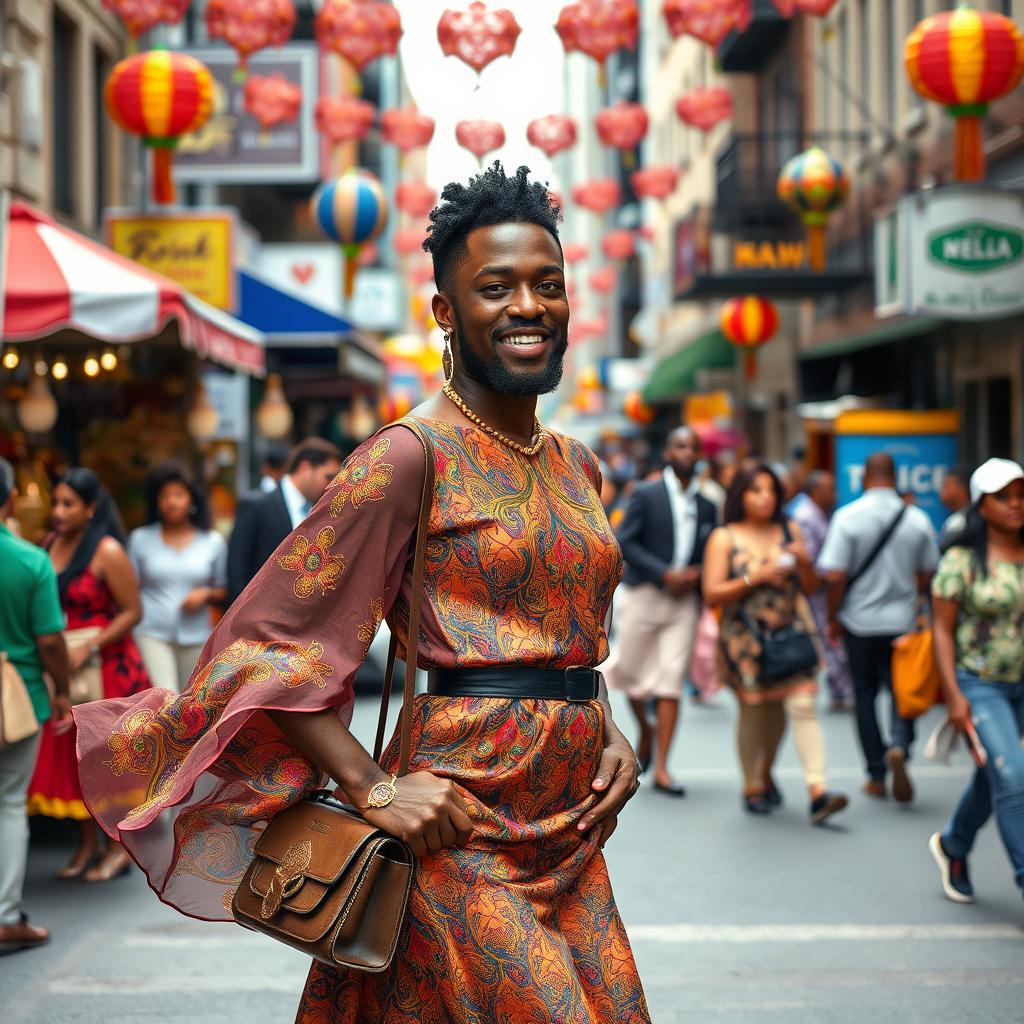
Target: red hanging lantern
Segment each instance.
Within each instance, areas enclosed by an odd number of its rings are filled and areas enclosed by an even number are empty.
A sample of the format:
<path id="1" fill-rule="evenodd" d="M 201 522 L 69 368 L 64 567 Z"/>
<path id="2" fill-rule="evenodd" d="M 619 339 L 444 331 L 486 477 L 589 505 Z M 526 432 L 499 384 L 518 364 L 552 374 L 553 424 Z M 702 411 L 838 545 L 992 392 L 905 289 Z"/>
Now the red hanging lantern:
<path id="1" fill-rule="evenodd" d="M 180 136 L 196 130 L 206 122 L 212 110 L 214 91 L 213 78 L 205 65 L 189 55 L 163 50 L 152 50 L 124 59 L 115 66 L 108 77 L 104 91 L 104 102 L 109 115 L 124 131 L 141 136 L 153 155 L 153 200 L 158 203 L 173 203 L 175 196 L 171 167 L 173 151 Z"/>
<path id="2" fill-rule="evenodd" d="M 409 278 L 411 285 L 415 288 L 421 288 L 433 282 L 434 278 L 434 273 L 432 265 L 429 261 L 412 268 L 408 273 Z"/>
<path id="3" fill-rule="evenodd" d="M 630 184 L 635 194 L 640 198 L 663 200 L 674 192 L 678 183 L 679 173 L 677 169 L 670 165 L 653 165 L 633 172 L 630 176 Z"/>
<path id="4" fill-rule="evenodd" d="M 171 24 L 179 23 L 188 7 L 190 0 L 103 0 L 103 7 L 119 16 L 132 36 L 136 39 L 143 33 L 162 23 Z"/>
<path id="5" fill-rule="evenodd" d="M 636 229 L 636 234 L 639 238 L 648 243 L 652 243 L 655 241 L 656 235 L 655 229 L 649 225 L 642 225 Z"/>
<path id="6" fill-rule="evenodd" d="M 598 112 L 595 118 L 595 125 L 598 136 L 604 144 L 623 150 L 628 154 L 637 147 L 647 132 L 650 123 L 644 106 L 638 103 L 620 101 L 615 104 Z"/>
<path id="7" fill-rule="evenodd" d="M 248 58 L 254 53 L 269 46 L 283 46 L 291 37 L 296 19 L 296 13 L 292 0 L 208 0 L 204 14 L 209 39 L 221 38 L 237 51 L 239 59 L 237 74 L 242 79 L 247 73 Z"/>
<path id="8" fill-rule="evenodd" d="M 376 265 L 379 261 L 380 255 L 379 248 L 375 242 L 365 244 L 361 249 L 358 258 L 358 263 L 360 267 L 368 267 Z"/>
<path id="9" fill-rule="evenodd" d="M 613 260 L 626 260 L 633 256 L 636 251 L 635 239 L 632 233 L 627 230 L 618 229 L 606 233 L 601 242 L 602 251 L 606 258 Z"/>
<path id="10" fill-rule="evenodd" d="M 380 0 L 326 0 L 315 18 L 315 31 L 318 44 L 322 49 L 335 52 L 359 71 L 372 61 L 388 54 L 395 54 L 402 31 L 400 15 L 396 8 Z"/>
<path id="11" fill-rule="evenodd" d="M 531 121 L 527 127 L 527 138 L 532 145 L 540 149 L 550 158 L 560 152 L 573 146 L 577 138 L 577 127 L 574 119 L 566 115 L 552 114 Z"/>
<path id="12" fill-rule="evenodd" d="M 437 192 L 426 184 L 422 182 L 402 182 L 396 187 L 395 198 L 395 206 L 403 212 L 416 217 L 426 217 L 437 203 Z"/>
<path id="13" fill-rule="evenodd" d="M 565 262 L 571 265 L 586 258 L 589 252 L 588 246 L 583 243 L 568 243 L 563 246 L 563 255 Z"/>
<path id="14" fill-rule="evenodd" d="M 270 75 L 252 75 L 247 78 L 244 91 L 244 110 L 251 116 L 257 119 L 262 131 L 266 132 L 275 125 L 296 120 L 301 106 L 302 96 L 301 88 L 298 84 L 291 82 L 281 73 Z"/>
<path id="15" fill-rule="evenodd" d="M 472 152 L 481 162 L 485 155 L 502 147 L 505 143 L 505 134 L 503 126 L 497 122 L 482 120 L 464 120 L 457 123 L 455 131 L 458 144 Z"/>
<path id="16" fill-rule="evenodd" d="M 784 17 L 792 17 L 796 11 L 795 0 L 773 0 L 774 5 L 780 14 Z"/>
<path id="17" fill-rule="evenodd" d="M 467 64 L 479 74 L 488 64 L 499 57 L 513 54 L 521 29 L 512 12 L 506 9 L 490 10 L 483 3 L 477 1 L 470 3 L 468 11 L 445 10 L 438 23 L 437 35 L 442 51 L 447 56 L 455 56 Z"/>
<path id="18" fill-rule="evenodd" d="M 631 391 L 625 397 L 623 403 L 623 412 L 630 420 L 642 424 L 649 424 L 656 418 L 656 411 L 644 401 L 641 393 L 637 391 Z"/>
<path id="19" fill-rule="evenodd" d="M 317 130 L 326 136 L 333 145 L 339 145 L 347 142 L 361 140 L 367 135 L 375 120 L 376 110 L 372 103 L 355 97 L 321 97 L 317 102 L 315 109 L 315 117 Z"/>
<path id="20" fill-rule="evenodd" d="M 393 234 L 393 244 L 395 251 L 405 258 L 422 250 L 422 245 L 427 233 L 424 224 L 418 227 L 400 230 Z"/>
<path id="21" fill-rule="evenodd" d="M 619 48 L 636 49 L 639 27 L 639 13 L 636 0 L 580 0 L 564 7 L 560 13 L 555 27 L 567 53 L 577 50 L 590 56 L 602 66 L 609 55 Z"/>
<path id="22" fill-rule="evenodd" d="M 606 266 L 595 271 L 588 277 L 588 283 L 591 289 L 595 292 L 602 295 L 607 295 L 614 291 L 617 283 L 618 275 L 616 268 L 613 266 Z"/>
<path id="23" fill-rule="evenodd" d="M 665 0 L 662 9 L 670 34 L 675 38 L 685 34 L 693 36 L 716 49 L 731 31 L 743 32 L 750 25 L 753 15 L 751 0 Z"/>
<path id="24" fill-rule="evenodd" d="M 548 189 L 547 192 L 548 200 L 552 207 L 557 207 L 560 211 L 564 209 L 564 199 L 561 193 L 554 190 Z"/>
<path id="25" fill-rule="evenodd" d="M 748 380 L 756 374 L 756 348 L 770 340 L 779 328 L 779 314 L 773 303 L 761 297 L 748 296 L 730 300 L 723 305 L 720 315 L 720 324 L 722 332 L 731 343 L 745 350 L 745 373 Z"/>
<path id="26" fill-rule="evenodd" d="M 1012 20 L 1000 14 L 979 12 L 962 5 L 955 10 L 934 15 L 921 21 L 907 39 L 904 55 L 905 66 L 914 89 L 925 98 L 944 105 L 956 120 L 955 145 L 955 176 L 962 181 L 979 181 L 985 176 L 985 161 L 981 143 L 981 125 L 989 103 L 1015 89 L 1024 74 L 1024 38 Z"/>
<path id="27" fill-rule="evenodd" d="M 677 115 L 684 123 L 705 133 L 709 132 L 721 122 L 730 119 L 733 115 L 733 100 L 730 91 L 723 87 L 696 87 L 681 97 L 676 104 Z"/>
<path id="28" fill-rule="evenodd" d="M 837 2 L 837 0 L 789 0 L 790 6 L 794 7 L 798 12 L 819 17 L 826 17 L 830 12 Z M 776 0 L 777 5 L 781 0 Z"/>
<path id="29" fill-rule="evenodd" d="M 592 337 L 599 337 L 605 334 L 607 327 L 607 318 L 602 315 L 591 318 L 574 318 L 570 323 L 569 335 L 573 342 L 580 342 Z"/>
<path id="30" fill-rule="evenodd" d="M 597 214 L 603 214 L 620 204 L 621 194 L 618 181 L 613 178 L 603 178 L 590 180 L 574 187 L 572 191 L 572 198 L 576 204 Z"/>
<path id="31" fill-rule="evenodd" d="M 385 110 L 380 117 L 381 136 L 384 141 L 395 146 L 403 153 L 428 145 L 432 138 L 435 130 L 435 123 L 434 119 L 411 108 Z"/>

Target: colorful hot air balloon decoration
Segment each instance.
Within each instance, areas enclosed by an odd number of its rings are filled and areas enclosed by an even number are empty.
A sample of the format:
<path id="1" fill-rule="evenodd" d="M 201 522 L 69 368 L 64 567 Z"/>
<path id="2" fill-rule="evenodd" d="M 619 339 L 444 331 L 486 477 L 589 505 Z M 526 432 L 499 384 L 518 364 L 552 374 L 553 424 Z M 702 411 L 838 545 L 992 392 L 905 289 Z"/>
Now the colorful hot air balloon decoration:
<path id="1" fill-rule="evenodd" d="M 321 230 L 331 239 L 341 244 L 345 259 L 344 294 L 346 298 L 352 297 L 361 246 L 379 236 L 386 225 L 389 213 L 388 202 L 381 185 L 376 177 L 358 168 L 353 168 L 334 179 L 322 184 L 314 194 L 311 201 L 311 211 Z"/>
<path id="2" fill-rule="evenodd" d="M 503 126 L 499 123 L 485 120 L 471 120 L 458 121 L 455 128 L 456 139 L 461 146 L 476 155 L 481 165 L 484 156 L 502 147 L 505 143 L 505 134 Z"/>
<path id="3" fill-rule="evenodd" d="M 429 144 L 435 131 L 435 120 L 411 107 L 385 110 L 380 116 L 381 134 L 383 141 L 396 146 L 403 154 Z"/>
<path id="4" fill-rule="evenodd" d="M 606 233 L 601 241 L 602 252 L 607 259 L 620 261 L 628 259 L 636 253 L 636 245 L 633 233 L 623 229 L 616 229 Z"/>
<path id="5" fill-rule="evenodd" d="M 621 197 L 619 182 L 614 178 L 590 179 L 572 188 L 572 200 L 579 206 L 598 214 L 604 214 L 619 205 Z"/>
<path id="6" fill-rule="evenodd" d="M 641 424 L 650 424 L 656 418 L 656 411 L 644 402 L 642 395 L 638 390 L 627 393 L 623 401 L 623 413 L 632 421 Z"/>
<path id="7" fill-rule="evenodd" d="M 513 54 L 521 29 L 512 12 L 506 9 L 489 10 L 484 3 L 474 0 L 466 11 L 446 10 L 440 17 L 437 28 L 437 36 L 443 53 L 447 56 L 455 56 L 475 70 L 479 75 L 486 66 L 499 57 Z"/>
<path id="8" fill-rule="evenodd" d="M 722 332 L 731 343 L 745 350 L 745 373 L 748 380 L 756 375 L 756 348 L 771 340 L 779 328 L 779 314 L 773 303 L 761 297 L 748 296 L 729 300 L 723 305 L 720 315 L 720 324 Z"/>
<path id="9" fill-rule="evenodd" d="M 171 24 L 179 23 L 188 7 L 190 0 L 103 0 L 102 6 L 120 17 L 130 34 L 136 39 L 142 34 L 162 23 Z"/>
<path id="10" fill-rule="evenodd" d="M 706 134 L 723 121 L 730 119 L 733 115 L 733 102 L 732 95 L 728 89 L 723 87 L 697 87 L 680 97 L 676 104 L 677 115 L 684 123 L 701 131 Z"/>
<path id="11" fill-rule="evenodd" d="M 622 150 L 624 155 L 623 163 L 627 166 L 635 166 L 635 160 L 633 152 L 647 132 L 649 124 L 647 112 L 642 104 L 623 101 L 619 102 L 598 112 L 595 117 L 595 126 L 598 136 L 604 144 Z"/>
<path id="12" fill-rule="evenodd" d="M 1024 37 L 1013 21 L 1001 14 L 981 12 L 962 5 L 955 10 L 940 13 L 920 21 L 905 44 L 904 63 L 914 89 L 925 98 L 944 105 L 956 121 L 954 170 L 958 181 L 976 181 L 985 177 L 985 162 L 981 144 L 981 125 L 989 103 L 1015 89 L 1024 74 Z"/>
<path id="13" fill-rule="evenodd" d="M 395 54 L 402 31 L 400 15 L 396 8 L 381 0 L 326 0 L 315 18 L 315 32 L 317 41 L 321 49 L 334 52 L 347 61 L 359 72 L 370 62 L 387 54 Z"/>
<path id="14" fill-rule="evenodd" d="M 437 203 L 437 192 L 424 182 L 402 182 L 397 185 L 395 193 L 395 204 L 397 209 L 414 217 L 426 217 Z"/>
<path id="15" fill-rule="evenodd" d="M 777 180 L 778 197 L 796 212 L 807 230 L 810 266 L 818 271 L 824 271 L 826 264 L 825 231 L 830 214 L 840 207 L 849 193 L 849 179 L 841 164 L 819 147 L 815 146 L 793 158 L 785 164 Z"/>
<path id="16" fill-rule="evenodd" d="M 743 33 L 750 24 L 753 16 L 751 0 L 664 0 L 662 9 L 670 34 L 676 38 L 685 34 L 693 36 L 716 49 L 729 33 L 735 30 Z"/>
<path id="17" fill-rule="evenodd" d="M 290 40 L 296 21 L 296 12 L 292 0 L 208 0 L 205 11 L 207 33 L 210 39 L 221 38 L 237 51 L 239 60 L 236 76 L 238 80 L 246 79 L 248 59 L 254 53 L 269 46 L 282 46 Z"/>
<path id="18" fill-rule="evenodd" d="M 323 96 L 317 102 L 315 108 L 316 129 L 322 134 L 335 146 L 348 142 L 364 139 L 373 125 L 376 117 L 376 109 L 372 103 L 354 96 L 336 97 Z"/>
<path id="19" fill-rule="evenodd" d="M 244 91 L 244 110 L 259 121 L 262 132 L 266 133 L 276 125 L 296 120 L 300 111 L 302 96 L 301 87 L 296 83 L 290 82 L 281 72 L 270 75 L 252 75 L 247 78 Z"/>
<path id="20" fill-rule="evenodd" d="M 153 174 L 152 195 L 155 202 L 163 204 L 174 202 L 175 192 L 171 171 L 173 151 L 180 136 L 196 130 L 206 122 L 211 113 L 214 93 L 214 82 L 208 68 L 192 56 L 165 50 L 152 50 L 126 58 L 115 65 L 106 82 L 104 94 L 105 106 L 110 116 L 124 131 L 141 136 L 145 145 L 151 149 Z"/>
<path id="21" fill-rule="evenodd" d="M 607 57 L 617 49 L 636 49 L 639 27 L 639 12 L 636 0 L 581 0 L 568 4 L 561 10 L 555 27 L 567 54 L 575 50 L 585 53 L 597 61 L 602 70 Z"/>
<path id="22" fill-rule="evenodd" d="M 679 175 L 678 169 L 670 165 L 652 165 L 633 172 L 630 176 L 630 184 L 637 197 L 659 200 L 664 200 L 675 191 L 678 183 Z"/>
<path id="23" fill-rule="evenodd" d="M 527 137 L 530 144 L 540 149 L 550 158 L 574 145 L 577 138 L 577 126 L 575 120 L 567 115 L 551 114 L 531 121 L 527 127 Z"/>

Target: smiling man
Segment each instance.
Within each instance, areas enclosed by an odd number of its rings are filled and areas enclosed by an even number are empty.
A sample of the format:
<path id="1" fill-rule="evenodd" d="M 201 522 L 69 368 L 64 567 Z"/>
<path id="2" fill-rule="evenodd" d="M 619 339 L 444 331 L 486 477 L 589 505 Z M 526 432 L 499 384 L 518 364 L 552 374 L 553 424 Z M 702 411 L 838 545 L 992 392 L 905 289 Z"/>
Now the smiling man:
<path id="1" fill-rule="evenodd" d="M 314 962 L 296 1019 L 299 1024 L 529 1021 L 533 1024 L 649 1024 L 650 1018 L 627 937 L 615 906 L 602 849 L 638 782 L 636 758 L 614 723 L 597 667 L 608 654 L 604 621 L 623 562 L 600 503 L 598 461 L 580 442 L 545 430 L 536 420 L 537 395 L 558 386 L 570 320 L 556 216 L 545 188 L 523 168 L 509 178 L 498 163 L 468 183 L 445 188 L 428 241 L 438 287 L 433 313 L 450 340 L 445 391 L 361 445 L 305 521 L 285 540 L 215 630 L 188 690 L 166 704 L 166 691 L 83 706 L 77 714 L 82 783 L 107 832 L 120 835 L 164 901 L 204 920 L 227 919 L 223 904 L 245 867 L 244 851 L 269 816 L 299 799 L 325 772 L 372 824 L 406 840 L 419 860 L 395 956 L 386 970 L 372 974 Z M 429 672 L 429 691 L 415 701 L 409 773 L 397 779 L 395 739 L 378 765 L 350 732 L 352 681 L 381 619 Z M 421 627 L 409 643 L 412 552 L 428 449 L 436 475 L 428 518 Z M 138 750 L 138 757 L 110 759 L 113 750 Z M 162 827 L 171 816 L 189 827 Z"/>

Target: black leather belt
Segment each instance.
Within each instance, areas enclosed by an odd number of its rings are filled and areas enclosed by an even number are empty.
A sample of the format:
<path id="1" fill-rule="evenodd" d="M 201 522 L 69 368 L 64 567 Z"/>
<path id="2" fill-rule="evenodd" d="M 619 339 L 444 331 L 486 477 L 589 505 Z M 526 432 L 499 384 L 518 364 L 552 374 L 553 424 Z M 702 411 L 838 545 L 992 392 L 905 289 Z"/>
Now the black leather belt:
<path id="1" fill-rule="evenodd" d="M 511 666 L 494 666 L 477 668 L 455 669 L 437 668 L 429 672 L 427 694 L 442 696 L 462 696 L 557 700 L 582 702 L 594 699 L 599 695 L 601 675 L 596 669 L 585 667 L 557 669 Z"/>

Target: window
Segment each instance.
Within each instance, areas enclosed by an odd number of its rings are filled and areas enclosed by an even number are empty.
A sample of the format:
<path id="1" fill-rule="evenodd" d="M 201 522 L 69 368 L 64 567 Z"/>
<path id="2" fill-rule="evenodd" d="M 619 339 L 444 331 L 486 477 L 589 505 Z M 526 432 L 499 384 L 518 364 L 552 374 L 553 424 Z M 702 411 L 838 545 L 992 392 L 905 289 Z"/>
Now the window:
<path id="1" fill-rule="evenodd" d="M 57 210 L 69 215 L 74 215 L 74 99 L 73 95 L 75 44 L 76 30 L 72 21 L 55 8 L 53 16 L 52 51 L 52 165 L 53 204 Z"/>

